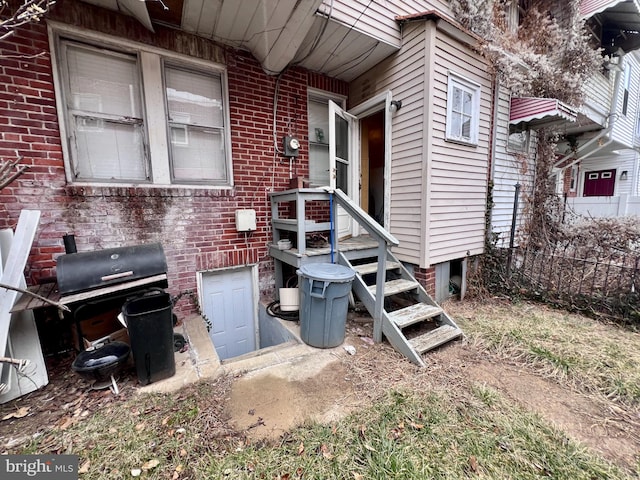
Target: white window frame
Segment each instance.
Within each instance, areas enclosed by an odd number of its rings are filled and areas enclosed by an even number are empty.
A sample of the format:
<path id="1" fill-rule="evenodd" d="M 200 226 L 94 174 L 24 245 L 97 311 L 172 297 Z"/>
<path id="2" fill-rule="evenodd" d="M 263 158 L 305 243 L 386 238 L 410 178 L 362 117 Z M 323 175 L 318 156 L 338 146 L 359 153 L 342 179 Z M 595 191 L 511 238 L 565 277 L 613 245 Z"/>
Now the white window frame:
<path id="1" fill-rule="evenodd" d="M 479 130 L 479 121 L 480 105 L 481 85 L 452 72 L 449 72 L 448 77 L 447 102 L 446 133 L 446 140 L 451 142 L 460 143 L 465 145 L 478 146 Z M 453 101 L 454 89 L 458 89 L 472 95 L 472 109 L 470 117 L 470 133 L 469 138 L 467 138 L 452 132 L 453 116 L 455 112 L 453 110 Z"/>
<path id="2" fill-rule="evenodd" d="M 307 106 L 308 118 L 310 117 L 309 112 L 309 103 L 312 101 L 326 103 L 327 107 L 327 125 L 329 122 L 329 101 L 332 101 L 344 109 L 346 103 L 346 99 L 344 96 L 331 93 L 327 91 L 311 88 L 307 88 Z M 312 150 L 312 145 L 314 144 L 318 146 L 320 145 L 315 138 L 308 138 L 309 146 L 309 168 L 311 171 L 311 164 L 314 160 L 311 158 Z M 323 131 L 324 138 L 322 144 L 326 146 L 328 156 L 329 151 L 330 133 L 328 127 L 327 131 Z M 311 186 L 323 186 L 312 182 Z M 331 175 L 329 171 L 329 179 Z"/>
<path id="3" fill-rule="evenodd" d="M 78 180 L 73 177 L 72 150 L 66 140 L 62 146 L 67 182 L 76 185 L 122 186 L 142 186 L 149 187 L 228 189 L 234 186 L 232 161 L 228 79 L 225 65 L 191 57 L 155 47 L 117 38 L 101 33 L 82 30 L 51 20 L 48 24 L 50 44 L 55 47 L 51 49 L 51 54 L 57 109 L 62 139 L 68 139 L 71 132 L 68 126 L 68 117 L 65 94 L 65 80 L 61 70 L 65 67 L 62 63 L 61 41 L 80 42 L 111 51 L 137 55 L 139 68 L 141 72 L 141 86 L 143 109 L 143 121 L 145 133 L 144 147 L 146 151 L 150 179 L 147 183 L 109 182 L 102 180 Z M 227 178 L 222 182 L 185 182 L 173 183 L 172 177 L 169 151 L 170 133 L 168 126 L 163 75 L 163 61 L 170 61 L 172 65 L 177 65 L 197 72 L 219 76 L 222 88 L 224 115 L 224 144 L 226 160 Z"/>
<path id="4" fill-rule="evenodd" d="M 530 130 L 524 130 L 526 131 L 509 133 L 507 139 L 507 151 L 512 153 L 516 153 L 525 154 L 529 152 L 530 140 Z"/>

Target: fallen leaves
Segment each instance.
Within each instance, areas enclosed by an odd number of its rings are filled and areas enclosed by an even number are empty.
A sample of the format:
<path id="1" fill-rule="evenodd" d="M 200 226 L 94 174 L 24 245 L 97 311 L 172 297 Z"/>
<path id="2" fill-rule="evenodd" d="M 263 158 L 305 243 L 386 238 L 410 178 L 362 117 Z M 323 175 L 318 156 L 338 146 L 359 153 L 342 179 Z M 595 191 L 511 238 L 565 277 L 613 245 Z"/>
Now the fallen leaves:
<path id="1" fill-rule="evenodd" d="M 158 466 L 160 462 L 156 459 L 152 459 L 144 463 L 141 468 L 144 471 L 148 471 L 153 469 Z"/>
<path id="2" fill-rule="evenodd" d="M 180 465 L 177 465 L 174 471 L 172 476 L 172 480 L 178 480 L 180 476 L 184 469 L 184 467 L 182 464 L 178 464 Z"/>
<path id="3" fill-rule="evenodd" d="M 90 460 L 86 460 L 79 468 L 78 470 L 78 474 L 85 474 L 89 472 L 89 469 L 91 462 Z"/>
<path id="4" fill-rule="evenodd" d="M 479 474 L 480 472 L 480 468 L 477 460 L 475 456 L 470 456 L 468 461 L 471 469 L 474 473 Z"/>
<path id="5" fill-rule="evenodd" d="M 74 419 L 71 417 L 64 417 L 56 424 L 56 428 L 63 431 L 67 429 L 74 423 Z"/>
<path id="6" fill-rule="evenodd" d="M 20 407 L 14 412 L 12 412 L 6 415 L 2 418 L 3 421 L 6 420 L 13 418 L 18 418 L 16 419 L 22 418 L 28 415 L 29 413 L 30 407 Z"/>
<path id="7" fill-rule="evenodd" d="M 320 447 L 320 451 L 324 459 L 330 460 L 334 457 L 329 448 L 326 444 L 322 444 Z"/>

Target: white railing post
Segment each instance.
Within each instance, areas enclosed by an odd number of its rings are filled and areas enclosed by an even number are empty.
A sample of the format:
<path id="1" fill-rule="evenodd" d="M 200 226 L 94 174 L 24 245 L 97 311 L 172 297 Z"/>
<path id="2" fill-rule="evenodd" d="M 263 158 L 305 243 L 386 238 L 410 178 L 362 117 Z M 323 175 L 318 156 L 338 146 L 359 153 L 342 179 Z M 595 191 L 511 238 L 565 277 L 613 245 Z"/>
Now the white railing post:
<path id="1" fill-rule="evenodd" d="M 617 215 L 618 217 L 625 216 L 627 215 L 628 207 L 628 196 L 627 194 L 623 194 L 619 196 L 618 201 Z"/>

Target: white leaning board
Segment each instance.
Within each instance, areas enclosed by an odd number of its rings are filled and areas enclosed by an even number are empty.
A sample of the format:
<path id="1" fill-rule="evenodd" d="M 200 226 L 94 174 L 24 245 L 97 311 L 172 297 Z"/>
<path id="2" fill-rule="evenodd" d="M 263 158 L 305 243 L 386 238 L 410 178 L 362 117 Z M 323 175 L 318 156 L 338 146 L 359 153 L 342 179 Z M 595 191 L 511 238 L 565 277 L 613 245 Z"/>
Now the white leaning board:
<path id="1" fill-rule="evenodd" d="M 20 375 L 13 366 L 0 365 L 0 381 L 9 386 L 9 390 L 0 396 L 0 403 L 4 403 L 36 390 L 48 383 L 48 377 L 34 316 L 32 311 L 25 311 L 14 314 L 8 313 L 21 294 L 10 290 L 0 289 L 0 351 L 6 356 L 18 359 L 29 360 L 30 366 Z M 22 211 L 15 236 L 11 229 L 0 231 L 0 277 L 3 283 L 18 287 L 25 287 L 25 282 L 23 272 L 39 220 L 40 211 Z"/>

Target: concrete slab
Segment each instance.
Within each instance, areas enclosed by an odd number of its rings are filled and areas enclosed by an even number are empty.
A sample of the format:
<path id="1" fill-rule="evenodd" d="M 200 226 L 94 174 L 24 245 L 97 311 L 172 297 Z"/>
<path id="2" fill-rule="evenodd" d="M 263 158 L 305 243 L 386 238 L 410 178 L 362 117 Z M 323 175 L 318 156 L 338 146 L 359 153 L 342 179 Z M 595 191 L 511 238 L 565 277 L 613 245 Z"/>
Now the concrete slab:
<path id="1" fill-rule="evenodd" d="M 208 334 L 205 323 L 201 316 L 194 315 L 183 320 L 182 324 L 175 328 L 176 333 L 182 333 L 190 346 L 185 352 L 175 352 L 176 373 L 171 377 L 138 388 L 138 393 L 162 392 L 166 393 L 176 391 L 187 385 L 206 378 L 213 378 L 222 373 L 220 362 Z"/>
<path id="2" fill-rule="evenodd" d="M 289 381 L 302 381 L 316 374 L 338 358 L 347 354 L 344 349 L 345 344 L 332 348 L 322 349 L 306 345 L 300 338 L 300 329 L 298 323 L 278 319 L 291 334 L 293 340 L 220 362 L 210 338 L 204 320 L 199 315 L 194 315 L 184 320 L 180 327 L 176 327 L 176 331 L 183 334 L 189 343 L 189 348 L 185 353 L 176 352 L 176 372 L 174 376 L 139 388 L 138 393 L 161 392 L 174 392 L 191 383 L 223 374 L 240 375 L 249 379 L 261 372 Z"/>

